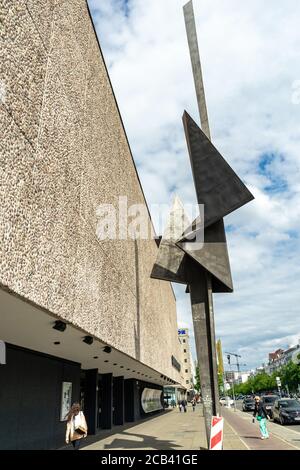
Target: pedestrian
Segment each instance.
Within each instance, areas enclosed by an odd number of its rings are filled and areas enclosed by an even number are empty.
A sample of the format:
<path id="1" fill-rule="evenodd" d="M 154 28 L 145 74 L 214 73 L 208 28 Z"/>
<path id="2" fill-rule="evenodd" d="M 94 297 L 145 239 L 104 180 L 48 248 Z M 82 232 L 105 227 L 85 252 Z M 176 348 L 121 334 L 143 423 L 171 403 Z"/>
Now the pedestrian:
<path id="1" fill-rule="evenodd" d="M 184 398 L 181 403 L 182 403 L 182 407 L 185 413 L 186 411 L 187 413 L 187 402 Z"/>
<path id="2" fill-rule="evenodd" d="M 195 411 L 196 403 L 196 399 L 195 396 L 192 400 L 191 404 L 192 404 L 193 413 Z"/>
<path id="3" fill-rule="evenodd" d="M 176 404 L 175 400 L 173 398 L 171 401 L 171 405 L 173 409 L 175 408 Z"/>
<path id="4" fill-rule="evenodd" d="M 259 424 L 261 435 L 261 439 L 267 439 L 269 438 L 269 434 L 267 428 L 267 420 L 270 419 L 266 410 L 259 396 L 255 396 L 255 407 L 253 415 L 253 423 L 255 419 L 255 416 Z"/>
<path id="5" fill-rule="evenodd" d="M 74 450 L 78 450 L 81 444 L 81 440 L 87 436 L 87 429 L 88 431 L 86 420 L 79 403 L 74 403 L 71 408 L 67 416 L 66 442 L 68 445 L 71 440 Z"/>
<path id="6" fill-rule="evenodd" d="M 178 406 L 180 413 L 182 410 L 182 401 L 178 401 Z"/>

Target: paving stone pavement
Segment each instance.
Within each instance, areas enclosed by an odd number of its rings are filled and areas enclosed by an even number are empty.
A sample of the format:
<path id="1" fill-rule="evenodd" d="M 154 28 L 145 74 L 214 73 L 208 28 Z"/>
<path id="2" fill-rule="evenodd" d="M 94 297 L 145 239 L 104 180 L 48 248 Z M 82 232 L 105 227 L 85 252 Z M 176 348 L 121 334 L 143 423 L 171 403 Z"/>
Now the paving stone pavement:
<path id="1" fill-rule="evenodd" d="M 149 419 L 144 420 L 137 423 L 116 427 L 111 431 L 102 431 L 96 436 L 89 437 L 82 448 L 85 450 L 186 450 L 207 450 L 204 419 L 203 416 L 202 406 L 198 405 L 194 413 L 189 405 L 187 413 L 180 413 L 178 409 L 165 411 L 165 412 Z M 248 450 L 247 446 L 244 444 L 235 431 L 226 421 L 224 427 L 224 450 Z"/>
<path id="2" fill-rule="evenodd" d="M 198 405 L 194 413 L 189 405 L 187 413 L 180 413 L 178 409 L 168 410 L 158 415 L 135 423 L 118 426 L 108 431 L 101 431 L 95 436 L 89 436 L 82 445 L 82 449 L 87 450 L 191 450 L 207 450 L 204 420 L 202 406 Z M 274 435 L 271 422 L 268 428 L 272 434 L 270 440 L 260 441 L 258 426 L 253 425 L 249 416 L 237 411 L 222 409 L 222 414 L 225 418 L 223 450 L 295 450 L 295 443 L 289 443 Z M 289 438 L 294 440 L 298 437 L 295 431 L 290 432 Z M 284 429 L 280 431 L 287 435 L 289 430 Z"/>
<path id="3" fill-rule="evenodd" d="M 115 427 L 112 434 L 100 434 L 92 438 L 94 442 L 90 443 L 90 437 L 87 440 L 83 450 L 189 450 L 200 450 L 206 448 L 206 440 L 205 435 L 204 420 L 202 416 L 202 407 L 198 406 L 194 413 L 189 405 L 187 413 L 181 412 L 177 409 L 166 411 L 153 418 L 141 421 L 130 426 Z"/>

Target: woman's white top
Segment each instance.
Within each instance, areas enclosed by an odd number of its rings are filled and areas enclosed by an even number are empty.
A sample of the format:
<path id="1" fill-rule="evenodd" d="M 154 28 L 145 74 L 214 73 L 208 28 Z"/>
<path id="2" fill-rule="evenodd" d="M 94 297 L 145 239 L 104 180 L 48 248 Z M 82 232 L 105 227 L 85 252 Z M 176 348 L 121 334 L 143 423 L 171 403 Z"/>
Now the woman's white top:
<path id="1" fill-rule="evenodd" d="M 74 430 L 78 428 L 80 426 L 82 426 L 82 418 L 83 414 L 81 410 L 78 414 L 73 416 L 73 422 Z"/>

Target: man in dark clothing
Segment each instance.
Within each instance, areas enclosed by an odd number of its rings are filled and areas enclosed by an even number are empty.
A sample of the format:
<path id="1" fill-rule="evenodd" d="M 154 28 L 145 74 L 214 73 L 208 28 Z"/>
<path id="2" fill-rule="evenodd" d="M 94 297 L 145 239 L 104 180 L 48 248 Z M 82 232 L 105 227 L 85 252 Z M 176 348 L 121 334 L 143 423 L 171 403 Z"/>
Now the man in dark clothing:
<path id="1" fill-rule="evenodd" d="M 262 402 L 259 396 L 255 396 L 255 409 L 253 415 L 253 423 L 255 419 L 255 416 L 258 421 L 259 421 L 260 430 L 261 434 L 261 439 L 267 439 L 269 438 L 269 434 L 267 428 L 267 419 L 269 419 L 268 413 L 264 407 Z"/>
<path id="2" fill-rule="evenodd" d="M 182 403 L 182 407 L 185 413 L 186 411 L 187 413 L 187 407 L 186 409 L 187 405 L 187 401 L 184 399 L 183 401 L 182 399 L 181 405 Z"/>

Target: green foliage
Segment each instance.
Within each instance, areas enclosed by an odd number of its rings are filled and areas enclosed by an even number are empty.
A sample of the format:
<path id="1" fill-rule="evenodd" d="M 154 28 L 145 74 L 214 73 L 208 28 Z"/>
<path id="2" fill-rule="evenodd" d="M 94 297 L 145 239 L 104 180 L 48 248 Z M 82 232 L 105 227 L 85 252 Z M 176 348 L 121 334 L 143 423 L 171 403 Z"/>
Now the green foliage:
<path id="1" fill-rule="evenodd" d="M 199 393 L 200 391 L 200 379 L 199 366 L 197 366 L 196 369 L 195 383 L 194 387 Z"/>
<path id="2" fill-rule="evenodd" d="M 291 393 L 292 392 L 296 392 L 297 390 L 298 384 L 300 384 L 300 366 L 290 361 L 287 365 L 281 368 L 280 373 L 281 381 L 283 386 L 287 385 Z"/>
<path id="3" fill-rule="evenodd" d="M 234 386 L 235 394 L 241 394 L 246 395 L 258 392 L 277 390 L 276 377 L 279 376 L 281 380 L 282 386 L 288 386 L 290 392 L 296 392 L 297 390 L 298 384 L 300 384 L 300 365 L 293 363 L 291 360 L 287 365 L 282 367 L 280 370 L 275 372 L 271 375 L 269 375 L 264 372 L 260 373 L 255 376 L 249 378 L 249 379 L 246 383 Z M 228 393 L 232 396 L 232 390 Z"/>
<path id="4" fill-rule="evenodd" d="M 218 384 L 219 394 L 222 395 L 224 394 L 224 385 L 223 378 L 222 374 L 218 373 Z"/>
<path id="5" fill-rule="evenodd" d="M 250 377 L 248 381 L 242 384 L 234 385 L 234 389 L 235 395 L 241 394 L 243 395 L 247 395 L 258 392 L 270 391 L 277 390 L 276 377 L 279 376 L 283 387 L 288 386 L 290 392 L 297 392 L 298 385 L 300 384 L 300 365 L 290 361 L 287 365 L 282 367 L 280 370 L 275 372 L 271 375 L 269 375 L 264 372 L 257 374 L 256 376 Z M 199 393 L 200 389 L 200 381 L 199 368 L 197 365 L 196 370 L 196 379 L 195 388 Z M 223 379 L 221 374 L 218 374 L 218 382 L 220 395 L 224 395 L 223 383 Z M 232 388 L 228 391 L 228 395 L 233 396 Z M 300 355 L 298 359 L 300 360 Z"/>

